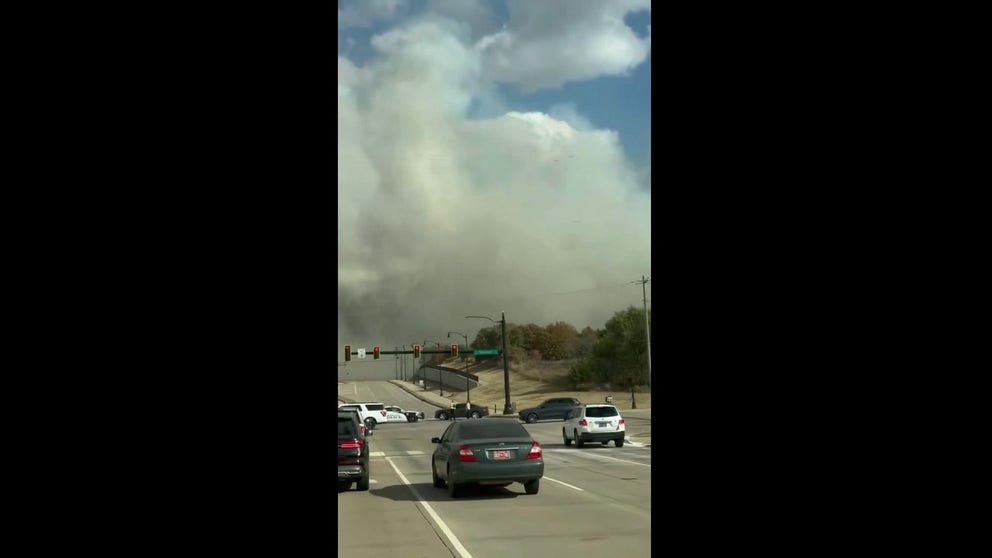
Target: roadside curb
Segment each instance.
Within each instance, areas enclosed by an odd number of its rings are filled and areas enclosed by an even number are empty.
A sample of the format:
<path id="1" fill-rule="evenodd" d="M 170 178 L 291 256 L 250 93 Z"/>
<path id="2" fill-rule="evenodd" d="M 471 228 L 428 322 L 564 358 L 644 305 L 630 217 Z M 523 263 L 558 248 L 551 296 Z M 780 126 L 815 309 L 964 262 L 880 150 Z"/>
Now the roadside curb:
<path id="1" fill-rule="evenodd" d="M 432 394 L 419 391 L 420 387 L 400 380 L 390 380 L 388 381 L 406 391 L 418 399 L 432 405 L 442 409 L 449 409 L 452 403 L 451 400 Z"/>

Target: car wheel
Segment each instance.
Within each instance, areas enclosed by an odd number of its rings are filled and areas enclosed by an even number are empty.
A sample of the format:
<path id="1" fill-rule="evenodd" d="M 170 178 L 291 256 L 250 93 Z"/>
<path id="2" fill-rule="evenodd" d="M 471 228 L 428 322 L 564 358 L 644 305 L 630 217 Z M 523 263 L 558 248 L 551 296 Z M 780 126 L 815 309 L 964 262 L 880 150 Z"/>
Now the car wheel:
<path id="1" fill-rule="evenodd" d="M 445 488 L 445 481 L 439 478 L 436 471 L 436 466 L 432 461 L 432 472 L 433 486 L 437 488 Z"/>
<path id="2" fill-rule="evenodd" d="M 455 483 L 451 480 L 450 470 L 450 466 L 448 466 L 447 473 L 447 479 L 446 481 L 450 498 L 458 498 L 461 494 L 462 491 L 460 486 Z"/>
<path id="3" fill-rule="evenodd" d="M 438 417 L 439 420 L 443 420 L 445 421 L 449 420 L 449 417 L 447 413 L 442 412 Z"/>
<path id="4" fill-rule="evenodd" d="M 471 417 L 475 419 L 477 419 L 481 418 L 481 413 L 478 411 L 474 411 L 471 413 Z"/>
<path id="5" fill-rule="evenodd" d="M 529 423 L 535 423 L 538 419 L 538 415 L 534 413 L 531 413 L 526 416 L 526 422 Z"/>
<path id="6" fill-rule="evenodd" d="M 573 430 L 573 435 L 575 442 L 577 448 L 582 448 L 584 447 L 584 443 L 579 436 L 576 430 Z"/>
<path id="7" fill-rule="evenodd" d="M 624 440 L 622 439 L 616 439 L 614 440 L 616 448 L 617 447 L 623 447 L 624 443 Z"/>
<path id="8" fill-rule="evenodd" d="M 374 430 L 377 424 L 377 422 L 374 418 L 370 417 L 366 418 L 365 423 L 368 429 L 373 430 Z"/>
<path id="9" fill-rule="evenodd" d="M 571 444 L 571 440 L 567 438 L 566 431 L 563 427 L 562 432 L 563 442 L 565 446 L 570 446 Z"/>
<path id="10" fill-rule="evenodd" d="M 530 495 L 534 495 L 538 494 L 540 486 L 540 479 L 535 479 L 524 483 L 524 487 L 526 494 Z"/>
<path id="11" fill-rule="evenodd" d="M 368 491 L 370 483 L 370 474 L 366 472 L 366 475 L 362 477 L 357 481 L 356 486 L 357 490 L 362 491 Z"/>

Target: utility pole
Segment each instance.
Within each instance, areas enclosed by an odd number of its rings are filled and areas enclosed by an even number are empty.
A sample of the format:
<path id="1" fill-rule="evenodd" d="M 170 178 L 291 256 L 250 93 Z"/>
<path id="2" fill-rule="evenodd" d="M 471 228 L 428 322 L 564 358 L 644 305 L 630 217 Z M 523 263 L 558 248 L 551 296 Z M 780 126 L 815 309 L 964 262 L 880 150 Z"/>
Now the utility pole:
<path id="1" fill-rule="evenodd" d="M 646 301 L 646 284 L 651 280 L 643 275 L 641 281 L 633 281 L 632 283 L 642 283 L 642 292 L 644 308 L 645 320 L 646 345 L 647 351 L 648 377 L 648 387 L 651 388 L 651 377 L 652 373 L 651 368 L 650 333 L 649 326 L 648 313 Z"/>

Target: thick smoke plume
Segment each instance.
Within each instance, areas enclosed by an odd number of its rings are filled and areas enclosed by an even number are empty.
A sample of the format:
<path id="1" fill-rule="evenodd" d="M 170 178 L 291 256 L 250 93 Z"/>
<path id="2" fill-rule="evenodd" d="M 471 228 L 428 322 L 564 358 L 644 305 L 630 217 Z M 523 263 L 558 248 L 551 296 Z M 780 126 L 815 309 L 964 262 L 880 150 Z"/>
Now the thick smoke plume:
<path id="1" fill-rule="evenodd" d="M 641 285 L 628 283 L 650 273 L 650 192 L 639 183 L 639 172 L 626 158 L 614 131 L 593 129 L 572 118 L 577 127 L 547 114 L 508 112 L 490 119 L 468 118 L 473 102 L 493 94 L 483 50 L 474 46 L 469 26 L 438 18 L 420 20 L 373 37 L 374 57 L 360 68 L 344 57 L 338 57 L 338 345 L 393 347 L 426 340 L 446 342 L 448 330 L 473 336 L 490 322 L 463 317 L 474 313 L 498 319 L 504 310 L 508 322 L 545 324 L 561 320 L 578 327 L 600 327 L 618 310 L 641 303 Z M 562 119 L 570 111 L 554 111 Z"/>

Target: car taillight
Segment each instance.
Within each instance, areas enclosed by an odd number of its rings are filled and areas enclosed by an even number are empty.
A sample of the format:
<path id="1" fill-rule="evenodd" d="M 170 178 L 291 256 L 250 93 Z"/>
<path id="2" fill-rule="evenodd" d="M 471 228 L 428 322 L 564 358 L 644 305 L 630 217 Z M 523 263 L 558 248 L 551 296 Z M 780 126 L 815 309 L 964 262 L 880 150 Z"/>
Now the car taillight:
<path id="1" fill-rule="evenodd" d="M 542 450 L 539 443 L 536 441 L 534 441 L 530 450 L 528 454 L 527 459 L 537 459 L 542 457 Z"/>
<path id="2" fill-rule="evenodd" d="M 343 442 L 338 446 L 342 449 L 361 449 L 364 445 L 364 440 L 352 440 L 354 441 Z"/>
<path id="3" fill-rule="evenodd" d="M 579 425 L 584 426 L 588 426 L 588 423 L 586 419 L 582 419 L 579 421 Z"/>
<path id="4" fill-rule="evenodd" d="M 360 429 L 361 433 L 363 436 L 367 433 L 366 427 L 363 423 L 363 425 L 360 425 Z"/>
<path id="5" fill-rule="evenodd" d="M 462 462 L 475 462 L 476 458 L 473 452 L 468 445 L 462 445 L 459 449 L 459 460 Z"/>
<path id="6" fill-rule="evenodd" d="M 618 424 L 620 425 L 624 425 L 625 423 L 624 419 L 620 418 L 622 419 L 620 419 Z"/>

